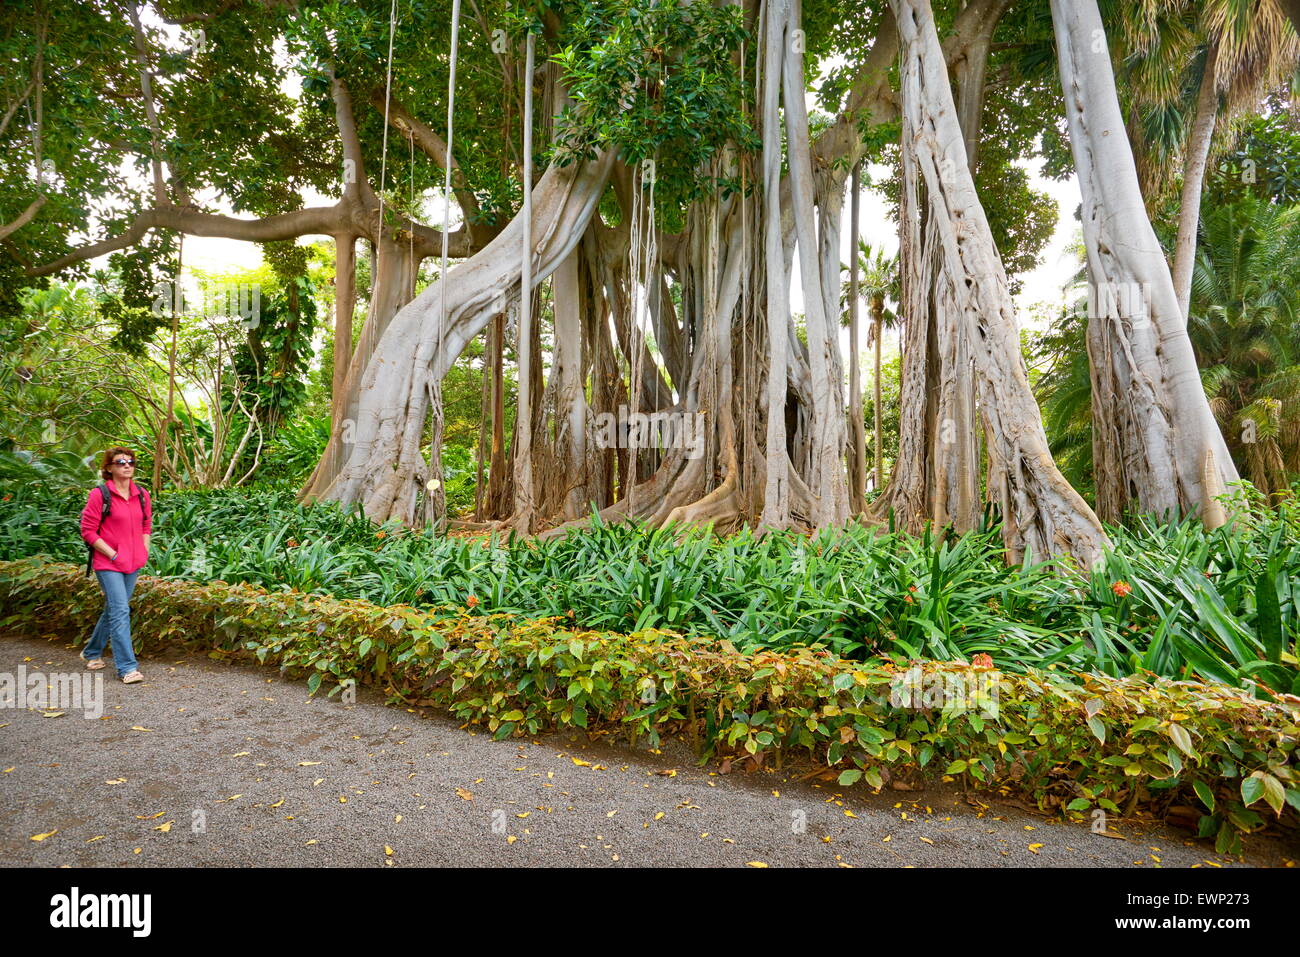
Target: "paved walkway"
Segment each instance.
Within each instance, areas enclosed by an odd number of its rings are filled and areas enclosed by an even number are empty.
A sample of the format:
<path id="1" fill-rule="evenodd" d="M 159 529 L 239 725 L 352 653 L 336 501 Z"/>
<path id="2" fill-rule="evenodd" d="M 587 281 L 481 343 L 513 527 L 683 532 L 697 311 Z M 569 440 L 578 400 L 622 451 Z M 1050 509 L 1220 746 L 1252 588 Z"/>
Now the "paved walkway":
<path id="1" fill-rule="evenodd" d="M 1056 822 L 986 796 L 989 807 L 970 806 L 953 788 L 881 793 L 770 771 L 727 774 L 696 767 L 688 748 L 670 743 L 659 753 L 553 735 L 497 742 L 442 715 L 428 717 L 384 704 L 382 696 L 363 688 L 355 705 L 308 697 L 304 681 L 283 681 L 274 671 L 175 654 L 140 661 L 147 682 L 126 687 L 105 669 L 102 718 L 88 720 L 75 709 L 50 718 L 42 710 L 0 709 L 0 861 L 7 865 L 72 866 L 656 866 L 1071 866 L 1172 867 L 1240 865 L 1183 831 L 1111 821 L 1120 838 L 1092 834 L 1086 826 Z M 80 672 L 75 649 L 43 640 L 4 638 L 0 640 L 0 674 Z M 1300 860 L 1300 848 L 1277 838 L 1249 838 L 1245 864 L 1275 866 Z"/>

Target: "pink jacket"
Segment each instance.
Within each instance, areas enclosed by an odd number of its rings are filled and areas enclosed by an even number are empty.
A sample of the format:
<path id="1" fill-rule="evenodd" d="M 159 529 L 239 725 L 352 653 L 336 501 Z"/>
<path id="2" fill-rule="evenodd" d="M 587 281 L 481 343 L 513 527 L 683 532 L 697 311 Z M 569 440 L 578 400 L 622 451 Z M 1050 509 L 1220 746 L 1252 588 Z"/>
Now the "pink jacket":
<path id="1" fill-rule="evenodd" d="M 91 490 L 81 516 L 80 529 L 83 538 L 89 546 L 100 538 L 117 552 L 114 562 L 97 551 L 93 555 L 92 569 L 130 573 L 138 570 L 145 565 L 148 557 L 142 536 L 152 533 L 152 507 L 148 492 L 144 491 L 144 510 L 142 515 L 138 488 L 132 480 L 125 500 L 117 490 L 113 482 L 108 481 L 113 500 L 110 514 L 101 527 L 102 503 L 101 489 L 97 487 Z"/>

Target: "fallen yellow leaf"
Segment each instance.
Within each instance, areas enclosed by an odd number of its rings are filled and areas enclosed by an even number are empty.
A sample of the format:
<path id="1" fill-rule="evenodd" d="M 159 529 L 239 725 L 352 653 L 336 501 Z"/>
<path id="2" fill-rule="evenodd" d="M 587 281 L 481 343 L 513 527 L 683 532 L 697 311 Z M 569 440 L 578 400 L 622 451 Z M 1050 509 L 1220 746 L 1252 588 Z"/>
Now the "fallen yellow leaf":
<path id="1" fill-rule="evenodd" d="M 846 817 L 852 818 L 856 818 L 856 816 L 851 810 L 845 809 L 844 813 Z"/>
<path id="2" fill-rule="evenodd" d="M 302 761 L 297 765 L 302 767 L 311 766 L 315 766 L 320 764 L 323 762 L 315 761 Z"/>
<path id="3" fill-rule="evenodd" d="M 389 846 L 385 844 L 384 851 L 386 856 L 392 856 L 394 850 Z"/>
<path id="4" fill-rule="evenodd" d="M 1028 845 L 1028 849 L 1033 853 L 1038 854 L 1040 848 L 1044 846 L 1042 843 L 1032 843 Z"/>
<path id="5" fill-rule="evenodd" d="M 174 823 L 174 820 L 154 827 L 153 829 L 158 830 L 164 833 L 168 833 Z"/>
<path id="6" fill-rule="evenodd" d="M 591 763 L 581 759 L 575 757 L 571 759 L 575 765 L 583 767 L 590 767 Z"/>
<path id="7" fill-rule="evenodd" d="M 933 840 L 923 836 L 919 838 L 921 841 L 932 845 L 934 844 Z"/>
<path id="8" fill-rule="evenodd" d="M 757 868 L 767 868 L 768 864 L 764 862 L 760 861 L 751 861 L 747 862 L 747 866 Z"/>
<path id="9" fill-rule="evenodd" d="M 105 785 L 114 785 L 118 784 L 125 783 L 126 779 L 124 778 L 119 778 L 117 779 L 109 780 L 105 780 Z"/>
<path id="10" fill-rule="evenodd" d="M 92 843 L 96 841 L 104 839 L 104 835 L 99 835 L 91 838 L 86 841 L 86 843 Z"/>
<path id="11" fill-rule="evenodd" d="M 59 832 L 57 828 L 49 832 L 42 833 L 31 836 L 31 841 L 41 842 Z"/>
<path id="12" fill-rule="evenodd" d="M 273 809 L 277 808 L 281 806 L 285 803 L 285 798 L 282 797 L 279 801 L 268 806 Z"/>
<path id="13" fill-rule="evenodd" d="M 344 796 L 339 796 L 339 802 L 342 803 L 347 803 L 347 798 Z"/>
<path id="14" fill-rule="evenodd" d="M 131 726 L 130 730 L 142 732 L 148 732 L 154 730 L 148 728 L 136 725 L 137 726 Z"/>
<path id="15" fill-rule="evenodd" d="M 468 801 L 473 799 L 473 793 L 463 788 L 457 787 L 454 792 L 463 799 Z"/>
<path id="16" fill-rule="evenodd" d="M 50 718 L 55 718 L 63 715 L 67 712 L 59 711 L 50 711 L 43 713 L 43 717 Z"/>
<path id="17" fill-rule="evenodd" d="M 240 751 L 230 756 L 234 757 L 249 756 L 251 752 L 245 751 Z"/>
<path id="18" fill-rule="evenodd" d="M 654 820 L 660 820 L 665 816 L 665 812 L 657 812 L 654 816 Z"/>
<path id="19" fill-rule="evenodd" d="M 318 842 L 315 838 L 306 842 L 304 846 L 309 846 L 317 844 Z"/>
<path id="20" fill-rule="evenodd" d="M 517 839 L 517 837 L 513 835 L 507 835 L 507 844 L 514 844 Z"/>
<path id="21" fill-rule="evenodd" d="M 400 823 L 402 820 L 402 815 L 398 814 L 395 817 L 395 823 Z"/>

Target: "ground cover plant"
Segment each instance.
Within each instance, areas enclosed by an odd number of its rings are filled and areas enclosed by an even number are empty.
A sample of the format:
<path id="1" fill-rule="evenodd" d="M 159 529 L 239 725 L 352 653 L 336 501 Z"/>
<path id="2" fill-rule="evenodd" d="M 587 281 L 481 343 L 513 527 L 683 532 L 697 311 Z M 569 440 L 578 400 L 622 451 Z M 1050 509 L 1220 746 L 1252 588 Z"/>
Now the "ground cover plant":
<path id="1" fill-rule="evenodd" d="M 748 531 L 729 537 L 596 521 L 592 528 L 552 540 L 444 537 L 377 524 L 329 505 L 300 505 L 284 489 L 163 493 L 158 499 L 154 546 L 147 572 L 166 578 L 255 583 L 272 590 L 295 590 L 390 605 L 469 607 L 476 612 L 562 618 L 576 627 L 628 631 L 657 627 L 731 644 L 743 651 L 819 646 L 847 660 L 958 660 L 986 654 L 1007 671 L 1045 668 L 1119 676 L 1193 677 L 1253 689 L 1256 694 L 1300 693 L 1296 652 L 1300 629 L 1300 507 L 1289 501 L 1274 511 L 1239 495 L 1234 524 L 1210 531 L 1194 521 L 1166 524 L 1146 520 L 1107 529 L 1115 546 L 1091 572 L 1077 574 L 1058 563 L 1007 564 L 999 530 L 989 524 L 954 539 L 851 526 L 809 537 L 788 532 L 757 539 Z M 42 554 L 66 561 L 85 560 L 75 525 L 83 495 L 14 486 L 0 497 L 0 561 Z"/>

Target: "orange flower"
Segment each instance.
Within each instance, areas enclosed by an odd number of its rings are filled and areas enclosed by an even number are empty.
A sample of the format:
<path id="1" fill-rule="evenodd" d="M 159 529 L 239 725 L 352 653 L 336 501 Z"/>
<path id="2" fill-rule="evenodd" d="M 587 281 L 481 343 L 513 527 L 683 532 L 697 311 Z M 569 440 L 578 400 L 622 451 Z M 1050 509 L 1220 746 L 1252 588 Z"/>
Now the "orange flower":
<path id="1" fill-rule="evenodd" d="M 905 603 L 914 603 L 914 600 L 911 594 L 908 594 L 904 596 Z"/>
<path id="2" fill-rule="evenodd" d="M 986 653 L 979 653 L 972 657 L 972 666 L 978 668 L 993 668 L 994 664 L 991 656 Z"/>
<path id="3" fill-rule="evenodd" d="M 377 532 L 375 537 L 378 539 L 382 539 L 386 537 L 386 531 L 382 530 Z"/>
<path id="4" fill-rule="evenodd" d="M 298 546 L 298 542 L 294 539 L 290 538 L 286 543 L 286 547 L 293 548 Z"/>
<path id="5" fill-rule="evenodd" d="M 467 596 L 466 603 L 467 607 L 472 609 L 478 605 L 479 601 L 475 595 L 470 594 Z"/>
<path id="6" fill-rule="evenodd" d="M 1113 593 L 1118 597 L 1122 598 L 1128 595 L 1132 590 L 1131 586 L 1126 582 L 1122 581 L 1117 581 L 1110 586 Z"/>

